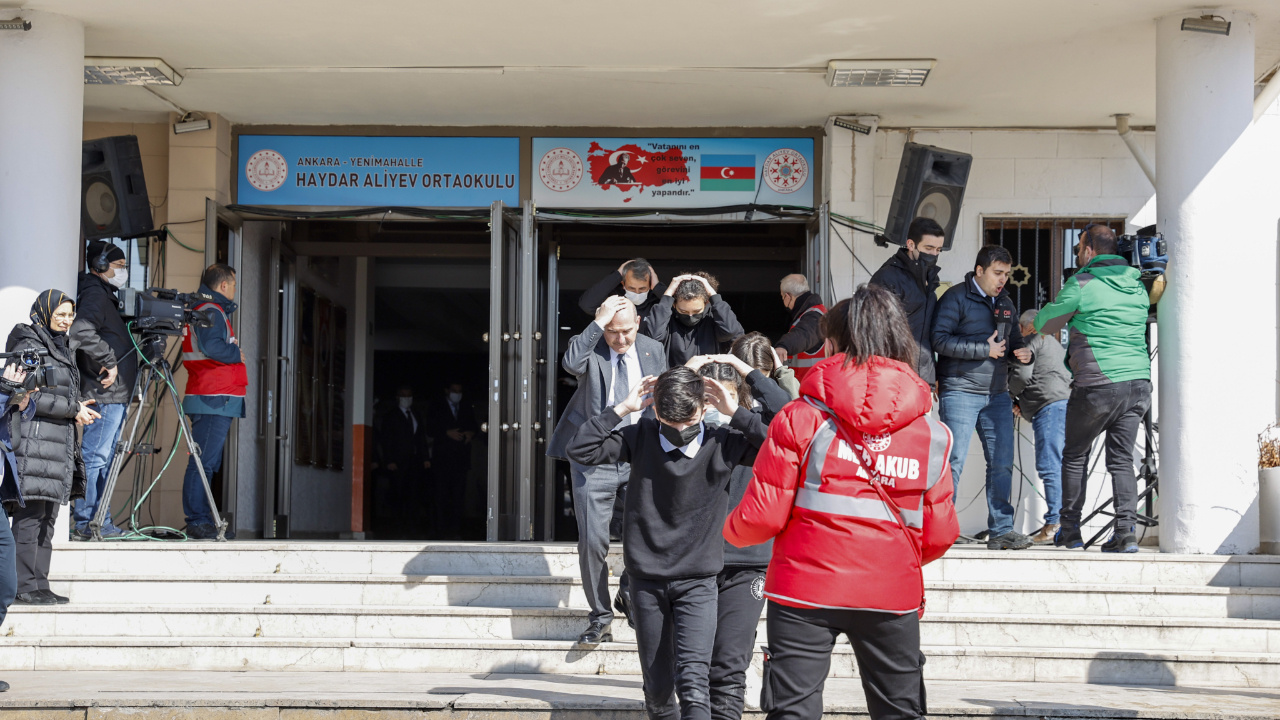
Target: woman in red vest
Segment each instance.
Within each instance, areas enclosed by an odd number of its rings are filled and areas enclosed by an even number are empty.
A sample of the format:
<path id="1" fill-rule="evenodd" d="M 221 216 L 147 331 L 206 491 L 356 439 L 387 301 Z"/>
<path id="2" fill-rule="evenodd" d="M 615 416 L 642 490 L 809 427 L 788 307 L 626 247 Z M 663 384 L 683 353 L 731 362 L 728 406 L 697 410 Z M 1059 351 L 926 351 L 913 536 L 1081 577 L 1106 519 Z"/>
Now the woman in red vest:
<path id="1" fill-rule="evenodd" d="M 768 644 L 761 704 L 770 720 L 821 717 L 822 692 L 835 642 L 843 632 L 854 647 L 872 719 L 923 718 L 926 711 L 918 623 L 924 607 L 923 565 L 942 556 L 958 535 L 948 460 L 952 438 L 945 426 L 927 415 L 932 405 L 930 389 L 913 370 L 918 350 L 898 300 L 882 287 L 862 286 L 851 299 L 839 302 L 824 319 L 823 332 L 836 354 L 814 366 L 801 384 L 801 397 L 776 416 L 754 466 L 754 475 L 742 501 L 728 518 L 723 535 L 733 545 L 743 547 L 775 540 L 766 581 Z"/>

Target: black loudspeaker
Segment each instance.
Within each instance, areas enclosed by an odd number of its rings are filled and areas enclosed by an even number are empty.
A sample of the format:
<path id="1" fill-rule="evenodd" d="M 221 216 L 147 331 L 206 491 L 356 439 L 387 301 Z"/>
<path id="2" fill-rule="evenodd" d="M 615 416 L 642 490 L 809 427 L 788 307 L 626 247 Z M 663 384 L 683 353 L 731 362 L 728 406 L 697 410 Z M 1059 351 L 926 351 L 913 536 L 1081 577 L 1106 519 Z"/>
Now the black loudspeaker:
<path id="1" fill-rule="evenodd" d="M 905 146 L 894 190 L 884 237 L 888 242 L 905 246 L 909 225 L 916 217 L 927 217 L 936 221 L 945 231 L 944 250 L 949 250 L 953 242 L 972 160 L 972 155 L 909 142 Z"/>
<path id="2" fill-rule="evenodd" d="M 134 236 L 153 230 L 153 220 L 146 187 L 137 136 L 118 136 L 86 141 L 82 143 L 82 227 L 86 240 Z"/>

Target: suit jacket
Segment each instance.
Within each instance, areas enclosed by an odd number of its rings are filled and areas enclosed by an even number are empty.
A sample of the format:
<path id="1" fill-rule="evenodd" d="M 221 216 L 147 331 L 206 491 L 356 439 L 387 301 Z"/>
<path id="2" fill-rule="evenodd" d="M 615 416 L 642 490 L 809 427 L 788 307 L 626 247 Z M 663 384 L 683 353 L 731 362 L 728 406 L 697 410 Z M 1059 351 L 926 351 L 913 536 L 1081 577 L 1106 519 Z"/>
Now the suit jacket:
<path id="1" fill-rule="evenodd" d="M 411 407 L 410 412 L 417 421 L 416 433 L 413 424 L 398 407 L 393 407 L 384 413 L 377 428 L 377 449 L 379 462 L 384 469 L 388 464 L 395 463 L 401 469 L 415 466 L 420 468 L 423 461 L 430 459 L 427 441 L 427 426 L 420 411 Z"/>
<path id="2" fill-rule="evenodd" d="M 470 469 L 471 447 L 469 443 L 455 440 L 448 436 L 448 430 L 477 433 L 480 429 L 471 403 L 465 397 L 458 405 L 458 413 L 456 419 L 446 399 L 440 398 L 433 400 L 429 408 L 427 418 L 427 433 L 432 438 L 434 455 L 432 460 L 438 463 L 452 463 L 455 468 Z"/>
<path id="3" fill-rule="evenodd" d="M 565 412 L 556 425 L 550 439 L 547 455 L 554 458 L 567 459 L 566 450 L 581 424 L 603 412 L 608 398 L 607 384 L 612 379 L 611 351 L 604 339 L 602 327 L 592 321 L 583 332 L 571 338 L 561 364 L 566 371 L 578 378 L 578 386 Z M 635 344 L 642 376 L 659 375 L 667 369 L 666 351 L 661 343 L 638 333 Z"/>

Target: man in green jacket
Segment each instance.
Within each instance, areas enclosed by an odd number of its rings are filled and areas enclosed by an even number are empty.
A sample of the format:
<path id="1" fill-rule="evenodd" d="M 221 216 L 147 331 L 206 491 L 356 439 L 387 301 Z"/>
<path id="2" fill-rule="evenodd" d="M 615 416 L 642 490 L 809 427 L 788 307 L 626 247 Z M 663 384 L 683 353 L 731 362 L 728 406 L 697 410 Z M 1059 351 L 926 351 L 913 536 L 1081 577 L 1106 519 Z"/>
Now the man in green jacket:
<path id="1" fill-rule="evenodd" d="M 1036 315 L 1035 330 L 1050 336 L 1069 326 L 1068 362 L 1073 374 L 1072 390 L 1067 406 L 1065 442 L 1062 461 L 1062 500 L 1061 525 L 1053 544 L 1070 548 L 1084 547 L 1079 523 L 1086 498 L 1087 461 L 1094 439 L 1106 431 L 1107 467 L 1112 479 L 1116 516 L 1113 537 L 1101 546 L 1104 552 L 1138 552 L 1135 532 L 1137 484 L 1133 465 L 1135 441 L 1141 422 L 1151 405 L 1150 361 L 1145 336 L 1150 302 L 1138 270 L 1117 254 L 1117 238 L 1112 228 L 1091 223 L 1082 233 L 1076 251 L 1078 271 L 1065 284 L 1055 300 Z"/>

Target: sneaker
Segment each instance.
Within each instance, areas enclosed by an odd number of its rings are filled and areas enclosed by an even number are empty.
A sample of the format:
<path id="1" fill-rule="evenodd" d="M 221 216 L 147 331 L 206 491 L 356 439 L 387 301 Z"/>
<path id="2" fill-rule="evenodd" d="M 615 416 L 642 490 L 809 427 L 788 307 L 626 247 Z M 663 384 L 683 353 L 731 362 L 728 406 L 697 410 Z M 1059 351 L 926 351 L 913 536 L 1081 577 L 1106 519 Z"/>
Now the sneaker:
<path id="1" fill-rule="evenodd" d="M 1070 549 L 1074 549 L 1083 548 L 1084 545 L 1082 536 L 1078 527 L 1073 528 L 1061 526 L 1054 536 L 1052 544 L 1056 547 L 1064 547 Z"/>
<path id="2" fill-rule="evenodd" d="M 986 547 L 990 550 L 1019 550 L 1026 549 L 1032 546 L 1032 542 L 1030 538 L 1025 535 L 1014 531 L 1010 531 L 1001 535 L 988 539 Z"/>
<path id="3" fill-rule="evenodd" d="M 1101 546 L 1101 551 L 1105 553 L 1124 553 L 1126 554 L 1139 552 L 1139 546 L 1136 536 L 1132 533 L 1116 533 Z"/>
<path id="4" fill-rule="evenodd" d="M 101 529 L 101 535 L 104 539 L 122 537 L 125 535 L 125 531 L 113 524 L 108 524 Z"/>
<path id="5" fill-rule="evenodd" d="M 212 524 L 202 523 L 187 525 L 186 532 L 187 538 L 191 540 L 208 540 L 217 538 L 217 530 Z"/>
<path id="6" fill-rule="evenodd" d="M 1039 530 L 1030 537 L 1033 545 L 1048 545 L 1053 543 L 1055 536 L 1060 528 L 1060 524 L 1046 524 Z"/>

